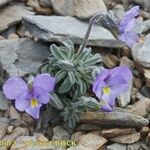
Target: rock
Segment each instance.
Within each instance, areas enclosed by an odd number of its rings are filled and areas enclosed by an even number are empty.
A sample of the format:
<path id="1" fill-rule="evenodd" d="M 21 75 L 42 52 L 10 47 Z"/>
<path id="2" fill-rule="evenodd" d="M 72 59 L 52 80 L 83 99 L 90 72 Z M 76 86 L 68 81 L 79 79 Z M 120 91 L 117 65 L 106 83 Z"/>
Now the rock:
<path id="1" fill-rule="evenodd" d="M 6 29 L 12 25 L 16 24 L 21 21 L 22 17 L 26 15 L 31 15 L 35 14 L 33 12 L 29 10 L 29 8 L 21 4 L 17 3 L 14 3 L 10 5 L 1 10 L 0 15 L 1 20 L 4 20 L 0 22 L 0 32 L 4 31 Z M 14 12 L 16 13 L 11 13 Z"/>
<path id="2" fill-rule="evenodd" d="M 148 69 L 143 68 L 144 72 L 144 76 L 146 79 L 146 86 L 150 87 L 150 70 Z"/>
<path id="3" fill-rule="evenodd" d="M 7 131 L 9 120 L 6 118 L 0 118 L 0 140 L 4 137 Z"/>
<path id="4" fill-rule="evenodd" d="M 133 103 L 137 102 L 136 96 L 139 91 L 137 88 L 132 88 L 131 99 L 132 99 L 131 103 L 133 104 Z"/>
<path id="5" fill-rule="evenodd" d="M 118 100 L 117 101 L 120 107 L 124 107 L 128 105 L 130 103 L 131 99 L 132 88 L 133 84 L 132 79 L 129 84 L 129 88 L 128 88 L 127 92 L 126 92 L 122 94 L 121 93 L 119 97 L 118 95 Z"/>
<path id="6" fill-rule="evenodd" d="M 88 124 L 82 124 L 78 126 L 76 130 L 79 131 L 88 131 L 97 130 L 101 130 L 102 128 L 96 125 Z"/>
<path id="7" fill-rule="evenodd" d="M 134 44 L 133 48 L 132 49 L 132 53 L 134 60 L 141 64 L 143 66 L 147 68 L 150 68 L 150 58 L 149 60 L 150 54 L 150 50 L 149 52 L 150 46 L 150 34 L 148 34 L 145 38 L 145 39 L 144 43 L 138 43 Z"/>
<path id="8" fill-rule="evenodd" d="M 52 7 L 52 4 L 51 0 L 39 0 L 40 5 L 47 8 Z"/>
<path id="9" fill-rule="evenodd" d="M 29 115 L 30 114 L 24 113 L 21 118 L 28 126 L 35 126 L 35 120 Z"/>
<path id="10" fill-rule="evenodd" d="M 134 62 L 129 59 L 128 57 L 124 56 L 120 59 L 120 66 L 125 65 L 127 65 L 129 68 L 134 69 L 135 67 L 135 66 Z"/>
<path id="11" fill-rule="evenodd" d="M 129 112 L 136 115 L 146 117 L 150 111 L 150 99 L 143 97 L 145 96 L 140 96 L 140 94 L 137 94 L 137 98 L 140 99 L 140 100 L 135 103 L 131 105 L 128 105 L 126 109 L 129 111 L 127 112 Z"/>
<path id="12" fill-rule="evenodd" d="M 1 0 L 0 3 L 0 7 L 1 7 L 13 1 L 14 0 Z"/>
<path id="13" fill-rule="evenodd" d="M 141 89 L 141 94 L 146 97 L 149 98 L 150 98 L 150 93 L 149 95 L 150 91 L 150 88 L 146 86 L 142 86 L 144 87 Z"/>
<path id="14" fill-rule="evenodd" d="M 37 14 L 42 15 L 52 15 L 54 12 L 52 8 L 48 8 L 40 7 L 41 8 L 36 8 L 36 10 Z"/>
<path id="15" fill-rule="evenodd" d="M 28 0 L 27 5 L 33 8 L 39 8 L 40 6 L 39 1 L 37 0 Z"/>
<path id="16" fill-rule="evenodd" d="M 48 49 L 49 51 L 49 47 L 47 44 L 47 46 L 41 43 L 32 41 L 31 39 L 19 39 L 17 40 L 6 40 L 0 41 L 0 63 L 2 66 L 2 68 L 0 68 L 1 69 L 5 70 L 4 73 L 6 72 L 6 77 L 9 76 L 22 76 L 28 73 L 36 71 L 41 64 L 42 60 L 47 58 L 47 57 L 49 54 Z"/>
<path id="17" fill-rule="evenodd" d="M 94 124 L 98 125 L 102 127 L 112 127 L 110 128 L 117 127 L 131 127 L 140 128 L 149 124 L 149 121 L 146 119 L 140 116 L 134 115 L 130 113 L 126 112 L 123 108 L 124 111 L 120 112 L 122 111 L 105 112 L 91 111 L 91 112 L 88 111 L 84 113 L 83 114 L 80 118 L 81 123 L 87 123 Z"/>
<path id="18" fill-rule="evenodd" d="M 140 150 L 141 146 L 142 146 L 142 142 L 136 142 L 138 143 L 131 144 L 127 146 L 127 150 Z"/>
<path id="19" fill-rule="evenodd" d="M 79 142 L 82 135 L 86 135 L 84 134 L 86 133 L 80 131 L 76 132 L 71 135 L 71 140 L 74 141 Z"/>
<path id="20" fill-rule="evenodd" d="M 103 58 L 103 62 L 108 68 L 112 68 L 118 65 L 119 63 L 119 62 L 118 58 L 114 55 L 110 54 L 106 54 Z"/>
<path id="21" fill-rule="evenodd" d="M 93 150 L 93 149 L 85 147 L 81 145 L 77 145 L 79 146 L 73 146 L 67 149 L 68 150 Z"/>
<path id="22" fill-rule="evenodd" d="M 14 126 L 15 127 L 27 127 L 27 124 L 22 120 L 18 119 L 14 119 L 10 121 L 10 125 Z"/>
<path id="23" fill-rule="evenodd" d="M 45 135 L 48 139 L 52 139 L 53 133 L 53 129 L 52 131 L 53 128 L 49 126 L 50 127 L 46 128 L 46 132 Z"/>
<path id="24" fill-rule="evenodd" d="M 143 86 L 143 80 L 140 78 L 134 78 L 134 84 L 136 88 L 140 90 Z"/>
<path id="25" fill-rule="evenodd" d="M 0 110 L 7 110 L 8 108 L 8 101 L 4 95 L 2 91 L 0 91 Z"/>
<path id="26" fill-rule="evenodd" d="M 131 144 L 137 142 L 140 138 L 140 133 L 136 132 L 135 133 L 124 135 L 119 136 L 109 139 L 112 141 L 117 143 L 126 144 Z"/>
<path id="27" fill-rule="evenodd" d="M 64 129 L 60 126 L 57 126 L 53 128 L 53 135 L 52 139 L 55 140 L 69 140 L 70 139 L 70 135 L 69 132 Z"/>
<path id="28" fill-rule="evenodd" d="M 114 144 L 107 146 L 107 150 L 126 150 L 127 146 L 124 144 L 114 143 L 116 144 Z"/>
<path id="29" fill-rule="evenodd" d="M 54 149 L 53 146 L 51 146 L 48 140 L 44 135 L 40 134 L 41 138 L 40 140 L 39 138 L 39 134 L 37 138 L 37 136 L 21 136 L 17 138 L 14 142 L 15 144 L 11 146 L 11 149 L 9 150 L 42 150 L 47 149 L 52 150 Z"/>
<path id="30" fill-rule="evenodd" d="M 56 12 L 57 13 L 61 15 L 68 16 L 75 16 L 79 18 L 86 19 L 84 18 L 89 18 L 95 14 L 98 13 L 107 13 L 107 9 L 104 2 L 102 1 L 104 0 L 98 1 L 100 0 L 51 0 L 52 4 L 53 7 Z"/>
<path id="31" fill-rule="evenodd" d="M 11 105 L 9 109 L 9 116 L 11 120 L 16 119 L 20 119 L 20 115 L 13 105 Z"/>
<path id="32" fill-rule="evenodd" d="M 23 25 L 21 26 L 19 26 L 16 32 L 17 32 L 17 33 L 21 38 L 25 37 L 25 33 L 27 30 Z"/>
<path id="33" fill-rule="evenodd" d="M 29 132 L 27 128 L 16 127 L 10 135 L 7 135 L 1 140 L 5 141 L 9 141 L 12 143 L 4 146 L 8 147 L 7 148 L 11 146 L 11 144 L 16 143 L 13 141 L 17 140 L 15 139 L 21 136 L 24 136 L 29 134 Z"/>
<path id="34" fill-rule="evenodd" d="M 140 131 L 141 137 L 143 139 L 147 137 L 149 133 L 150 130 L 149 127 L 145 126 L 146 127 L 142 127 Z"/>
<path id="35" fill-rule="evenodd" d="M 81 44 L 85 35 L 86 31 L 88 27 L 88 23 L 82 21 L 72 17 L 54 16 L 27 16 L 23 18 L 23 23 L 29 31 L 32 34 L 38 38 L 49 42 L 61 42 L 67 39 L 73 40 L 72 41 L 76 44 Z M 109 47 L 113 47 L 120 48 L 124 46 L 124 43 L 121 42 L 115 39 L 111 33 L 107 30 L 97 25 L 94 25 L 92 29 L 92 31 L 90 35 L 88 45 L 94 46 Z M 60 25 L 61 23 L 61 27 Z"/>
<path id="36" fill-rule="evenodd" d="M 82 145 L 83 146 L 91 149 L 94 150 L 100 149 L 107 141 L 106 139 L 98 135 L 90 134 L 91 133 L 84 135 L 82 135 L 78 144 L 78 145 Z"/>
<path id="37" fill-rule="evenodd" d="M 5 38 L 4 37 L 0 35 L 0 40 L 5 40 Z"/>
<path id="38" fill-rule="evenodd" d="M 117 136 L 124 135 L 132 133 L 136 132 L 135 131 L 135 129 L 133 128 L 115 128 L 113 129 L 106 129 L 102 130 L 101 135 L 106 138 L 112 138 Z"/>
<path id="39" fill-rule="evenodd" d="M 8 39 L 19 39 L 19 36 L 16 34 L 10 34 L 8 37 Z"/>
<path id="40" fill-rule="evenodd" d="M 9 134 L 13 132 L 14 128 L 14 126 L 10 125 L 7 130 L 7 134 Z"/>

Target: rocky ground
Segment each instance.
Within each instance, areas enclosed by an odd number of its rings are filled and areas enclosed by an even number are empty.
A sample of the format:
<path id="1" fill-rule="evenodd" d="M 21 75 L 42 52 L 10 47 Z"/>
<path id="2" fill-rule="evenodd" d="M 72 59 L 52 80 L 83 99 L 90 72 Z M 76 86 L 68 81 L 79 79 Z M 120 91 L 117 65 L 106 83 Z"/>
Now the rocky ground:
<path id="1" fill-rule="evenodd" d="M 121 95 L 118 99 L 116 108 L 112 113 L 96 112 L 87 112 L 81 116 L 81 121 L 73 132 L 68 130 L 63 122 L 58 119 L 54 123 L 42 122 L 42 130 L 37 132 L 36 127 L 36 122 L 28 114 L 18 112 L 11 103 L 6 100 L 1 90 L 0 93 L 0 150 L 45 150 L 43 149 L 52 150 L 124 150 L 150 150 L 150 131 L 149 127 L 150 115 L 150 31 L 150 0 L 122 0 L 39 0 L 0 0 L 0 84 L 1 86 L 8 77 L 13 75 L 22 77 L 31 72 L 37 70 L 40 64 L 49 54 L 49 47 L 51 43 L 57 43 L 69 38 L 78 46 L 80 45 L 88 27 L 88 19 L 94 14 L 100 12 L 106 13 L 110 8 L 114 13 L 116 18 L 121 18 L 126 10 L 137 4 L 141 6 L 141 11 L 135 30 L 140 34 L 140 42 L 134 46 L 131 50 L 123 43 L 116 40 L 110 32 L 100 27 L 95 25 L 92 30 L 89 40 L 88 45 L 92 47 L 95 52 L 99 52 L 102 56 L 104 66 L 108 68 L 112 68 L 119 65 L 125 64 L 129 66 L 132 71 L 134 78 L 127 93 Z M 72 140 L 77 142 L 76 146 L 69 147 L 65 145 L 53 146 L 47 144 L 45 145 L 37 145 L 38 142 L 45 143 L 52 140 Z M 52 112 L 48 115 L 50 116 Z M 28 143 L 32 141 L 33 143 Z"/>

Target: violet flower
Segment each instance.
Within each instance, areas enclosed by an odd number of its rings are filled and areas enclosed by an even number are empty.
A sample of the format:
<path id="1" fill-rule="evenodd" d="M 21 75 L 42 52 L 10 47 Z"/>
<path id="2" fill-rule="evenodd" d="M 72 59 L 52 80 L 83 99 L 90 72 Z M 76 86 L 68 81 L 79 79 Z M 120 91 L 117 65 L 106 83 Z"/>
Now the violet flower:
<path id="1" fill-rule="evenodd" d="M 134 7 L 130 10 L 126 12 L 124 16 L 120 22 L 119 26 L 120 32 L 120 34 L 119 39 L 124 42 L 131 48 L 135 42 L 138 42 L 139 36 L 138 38 L 138 34 L 133 31 L 134 25 L 135 27 L 136 20 L 135 16 L 136 17 L 139 15 L 140 11 L 139 6 L 136 6 Z"/>
<path id="2" fill-rule="evenodd" d="M 32 81 L 32 86 L 30 89 L 27 85 L 24 80 L 18 77 L 10 77 L 3 86 L 3 91 L 6 97 L 11 100 L 15 100 L 15 105 L 16 109 L 20 111 L 24 111 L 32 116 L 33 118 L 38 119 L 39 117 L 40 109 L 42 105 L 43 104 L 47 104 L 50 100 L 50 96 L 49 92 L 50 92 L 54 89 L 55 83 L 55 79 L 48 74 L 46 73 L 42 74 L 41 74 L 34 78 L 33 83 Z"/>
<path id="3" fill-rule="evenodd" d="M 115 101 L 116 97 L 117 97 L 122 93 L 127 91 L 129 86 L 129 82 L 132 78 L 132 74 L 128 67 L 126 66 L 119 66 L 121 67 L 116 67 L 113 69 L 104 69 L 96 78 L 93 84 L 93 91 L 99 99 L 103 100 L 105 101 L 105 105 L 103 105 L 101 109 L 104 111 L 112 111 L 114 104 L 115 106 Z"/>

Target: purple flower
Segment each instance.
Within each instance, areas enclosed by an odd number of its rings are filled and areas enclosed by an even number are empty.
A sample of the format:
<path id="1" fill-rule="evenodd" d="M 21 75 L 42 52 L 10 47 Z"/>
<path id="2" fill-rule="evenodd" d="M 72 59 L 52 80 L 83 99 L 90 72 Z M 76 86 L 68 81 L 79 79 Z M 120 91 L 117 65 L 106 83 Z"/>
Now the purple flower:
<path id="1" fill-rule="evenodd" d="M 137 33 L 134 32 L 133 29 L 135 25 L 136 21 L 136 18 L 134 18 L 138 16 L 140 11 L 139 6 L 136 6 L 132 8 L 132 9 L 125 13 L 125 14 L 119 25 L 120 33 L 121 34 L 119 38 L 120 38 L 120 40 L 124 42 L 131 48 L 135 42 L 137 42 L 139 38 Z"/>
<path id="2" fill-rule="evenodd" d="M 118 96 L 122 93 L 127 91 L 128 90 L 129 82 L 132 78 L 132 74 L 128 67 L 126 66 L 122 66 L 112 69 L 104 69 L 96 78 L 93 84 L 93 91 L 99 99 L 104 100 L 106 103 L 102 108 L 103 111 L 112 111 L 112 108 L 115 104 L 115 100 L 117 96 Z"/>
<path id="3" fill-rule="evenodd" d="M 15 100 L 15 107 L 20 111 L 24 111 L 31 115 L 33 118 L 38 119 L 39 117 L 40 109 L 42 105 L 42 104 L 46 104 L 48 103 L 50 99 L 50 95 L 49 92 L 50 92 L 54 89 L 55 83 L 55 79 L 48 74 L 46 72 L 45 74 L 41 74 L 34 78 L 33 82 L 32 83 L 32 88 L 29 88 L 23 79 L 22 79 L 18 77 L 10 77 L 3 86 L 3 91 L 6 97 L 11 100 Z"/>

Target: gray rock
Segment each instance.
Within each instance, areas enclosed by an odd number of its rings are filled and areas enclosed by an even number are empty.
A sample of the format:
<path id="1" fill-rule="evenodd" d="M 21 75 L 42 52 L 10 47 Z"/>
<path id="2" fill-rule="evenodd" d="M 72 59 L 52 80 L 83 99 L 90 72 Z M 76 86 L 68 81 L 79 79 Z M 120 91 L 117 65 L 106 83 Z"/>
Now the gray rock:
<path id="1" fill-rule="evenodd" d="M 150 88 L 146 86 L 142 86 L 144 87 L 141 89 L 141 94 L 148 98 L 150 98 Z"/>
<path id="2" fill-rule="evenodd" d="M 112 128 L 115 127 L 131 127 L 140 128 L 149 124 L 149 121 L 146 119 L 140 116 L 134 115 L 130 113 L 126 112 L 126 110 L 122 109 L 122 112 L 117 110 L 112 112 L 95 112 L 97 111 L 90 112 L 88 111 L 84 113 L 83 114 L 80 118 L 82 120 L 80 120 L 81 122 L 79 123 L 87 123 L 99 125 L 99 126 Z"/>
<path id="3" fill-rule="evenodd" d="M 131 144 L 127 146 L 127 150 L 139 150 L 142 145 L 142 142 L 136 142 L 138 143 Z"/>
<path id="4" fill-rule="evenodd" d="M 57 126 L 53 128 L 53 135 L 52 139 L 55 140 L 69 140 L 70 139 L 70 135 L 69 132 L 64 129 L 60 126 Z"/>
<path id="5" fill-rule="evenodd" d="M 46 58 L 49 54 L 48 49 L 49 51 L 49 46 L 47 46 L 41 43 L 33 41 L 34 40 L 28 39 L 20 39 L 16 40 L 6 40 L 0 41 L 0 63 L 2 68 L 6 71 L 8 77 L 9 76 L 14 76 L 12 75 L 18 76 L 22 76 L 33 71 L 33 72 L 37 70 L 42 60 Z"/>
<path id="6" fill-rule="evenodd" d="M 9 120 L 10 119 L 4 118 L 0 118 L 0 139 L 2 139 L 5 135 L 7 131 Z"/>
<path id="7" fill-rule="evenodd" d="M 0 3 L 0 7 L 1 7 L 9 3 L 10 2 L 14 1 L 12 0 L 1 0 Z"/>
<path id="8" fill-rule="evenodd" d="M 9 5 L 1 10 L 0 15 L 1 20 L 4 20 L 0 22 L 0 32 L 4 31 L 6 29 L 12 25 L 16 24 L 21 21 L 22 17 L 26 15 L 31 15 L 35 14 L 33 12 L 29 10 L 30 9 L 22 4 L 18 3 L 14 3 L 10 5 Z"/>
<path id="9" fill-rule="evenodd" d="M 52 3 L 51 0 L 39 0 L 40 5 L 47 8 L 50 7 L 52 7 Z"/>
<path id="10" fill-rule="evenodd" d="M 120 144 L 117 143 L 107 146 L 107 150 L 126 150 L 126 147 L 128 147 L 124 144 Z"/>
<path id="11" fill-rule="evenodd" d="M 131 144 L 137 142 L 140 138 L 140 133 L 136 132 L 135 133 L 124 135 L 118 136 L 111 139 L 109 140 L 117 143 L 126 144 Z"/>
<path id="12" fill-rule="evenodd" d="M 27 16 L 23 18 L 23 23 L 29 31 L 30 33 L 39 38 L 45 41 L 52 42 L 61 42 L 67 39 L 71 39 L 75 44 L 81 44 L 85 35 L 86 31 L 88 27 L 88 23 L 77 19 L 72 17 L 54 16 Z M 88 45 L 94 46 L 109 47 L 123 47 L 124 45 L 125 44 L 115 39 L 111 33 L 107 30 L 97 25 L 94 25 L 91 32 L 89 39 Z"/>
<path id="13" fill-rule="evenodd" d="M 150 68 L 150 58 L 149 60 L 150 56 L 150 50 L 149 52 L 150 46 L 150 34 L 148 34 L 145 38 L 145 39 L 144 43 L 138 43 L 134 44 L 133 48 L 132 49 L 132 53 L 134 60 L 141 64 L 142 65 L 147 68 Z"/>
<path id="14" fill-rule="evenodd" d="M 8 101 L 4 95 L 2 91 L 0 91 L 0 110 L 7 110 L 8 108 Z"/>
<path id="15" fill-rule="evenodd" d="M 131 100 L 131 96 L 133 83 L 134 82 L 130 81 L 128 90 L 126 90 L 128 91 L 122 94 L 118 97 L 118 103 L 120 107 L 124 107 L 128 105 L 129 104 Z"/>
<path id="16" fill-rule="evenodd" d="M 57 13 L 61 15 L 68 16 L 75 16 L 81 18 L 88 18 L 92 16 L 97 13 L 107 13 L 107 9 L 104 2 L 102 1 L 104 0 L 51 0 L 53 7 L 56 12 Z"/>

